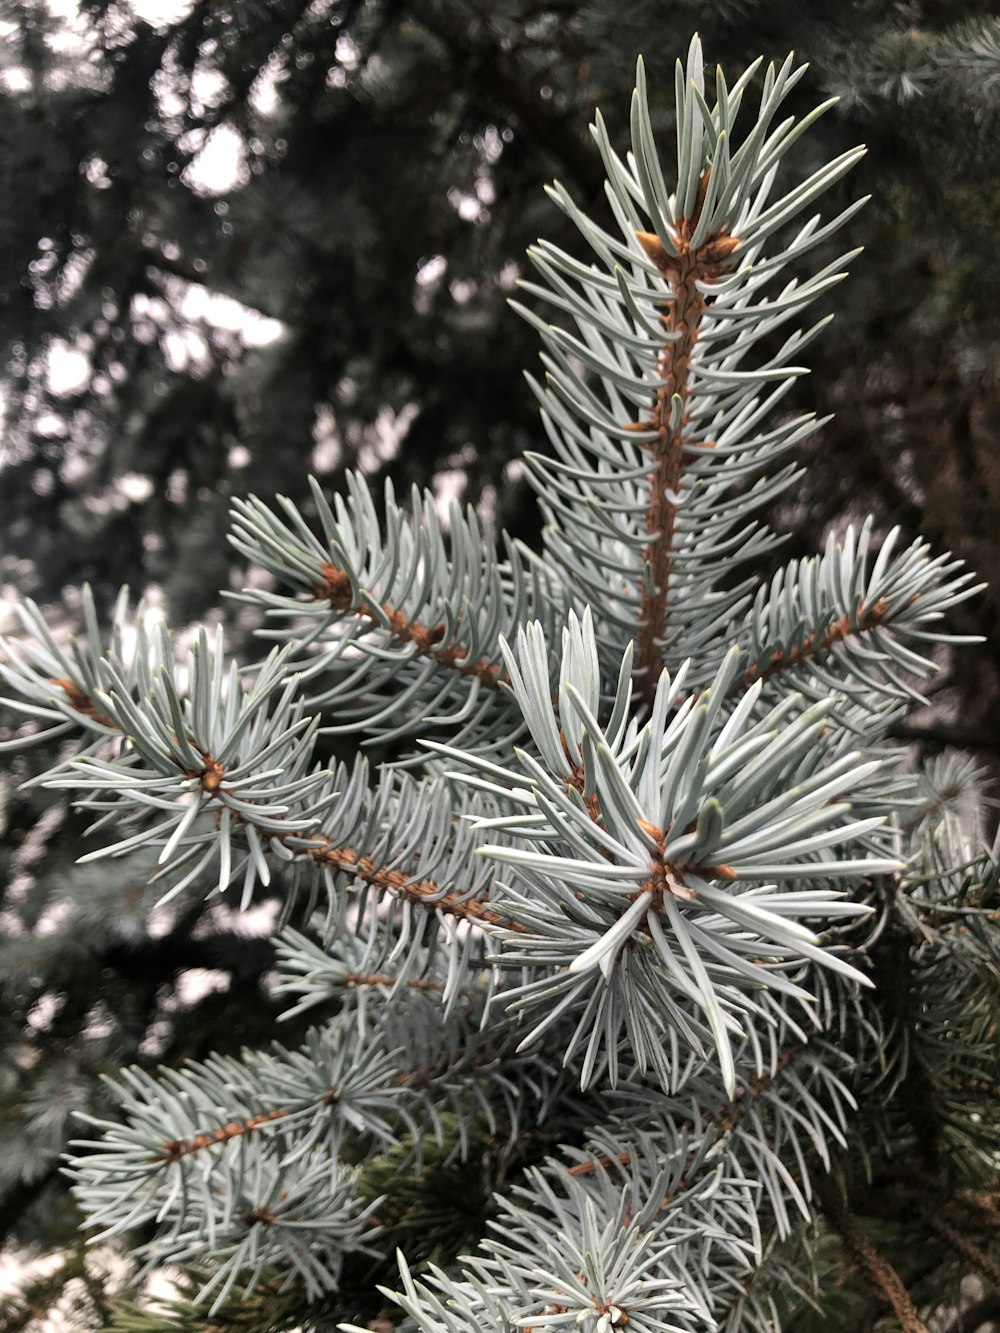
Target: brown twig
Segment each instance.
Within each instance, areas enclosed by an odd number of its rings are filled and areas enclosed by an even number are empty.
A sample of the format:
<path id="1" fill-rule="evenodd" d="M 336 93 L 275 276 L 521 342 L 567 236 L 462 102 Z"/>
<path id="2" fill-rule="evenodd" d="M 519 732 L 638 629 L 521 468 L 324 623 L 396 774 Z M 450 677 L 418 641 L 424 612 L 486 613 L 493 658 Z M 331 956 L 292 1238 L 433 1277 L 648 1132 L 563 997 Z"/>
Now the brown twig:
<path id="1" fill-rule="evenodd" d="M 115 721 L 101 712 L 94 701 L 71 679 L 50 677 L 49 684 L 59 687 L 67 697 L 70 706 L 79 714 L 105 727 L 115 728 Z"/>
<path id="2" fill-rule="evenodd" d="M 467 661 L 467 650 L 456 644 L 440 646 L 446 630 L 443 624 L 430 627 L 385 604 L 376 605 L 364 598 L 355 604 L 348 574 L 328 563 L 321 565 L 322 582 L 315 584 L 311 590 L 314 596 L 329 603 L 334 611 L 348 612 L 368 618 L 377 626 L 387 624 L 390 635 L 402 643 L 413 644 L 419 652 L 463 676 L 473 677 L 489 688 L 498 689 L 504 677 L 499 665 L 480 659 L 474 662 Z"/>
<path id="3" fill-rule="evenodd" d="M 328 983 L 332 986 L 345 986 L 359 988 L 373 987 L 388 988 L 395 986 L 399 981 L 399 977 L 389 974 L 364 974 L 348 973 L 339 981 Z M 410 978 L 404 983 L 408 989 L 427 991 L 435 991 L 443 989 L 442 983 L 432 980 L 425 980 L 417 978 Z"/>
<path id="4" fill-rule="evenodd" d="M 874 1247 L 862 1233 L 847 1208 L 834 1181 L 828 1175 L 816 1179 L 813 1184 L 814 1193 L 825 1217 L 838 1236 L 846 1255 L 890 1306 L 904 1333 L 929 1333 L 897 1271 Z"/>
<path id="5" fill-rule="evenodd" d="M 182 1158 L 211 1146 L 241 1137 L 277 1120 L 282 1119 L 290 1113 L 285 1109 L 273 1109 L 243 1120 L 230 1122 L 184 1140 L 168 1140 L 162 1144 L 159 1152 L 149 1159 L 151 1163 L 168 1165 L 178 1162 Z"/>
<path id="6" fill-rule="evenodd" d="M 889 618 L 889 605 L 885 598 L 879 598 L 870 608 L 861 603 L 853 619 L 846 615 L 834 621 L 823 635 L 817 636 L 809 633 L 800 643 L 790 648 L 786 653 L 775 652 L 765 667 L 752 666 L 744 673 L 743 682 L 745 687 L 760 679 L 765 681 L 778 674 L 832 649 L 835 645 L 853 636 L 859 635 L 887 622 Z"/>
<path id="7" fill-rule="evenodd" d="M 419 904 L 429 910 L 440 911 L 460 920 L 467 920 L 479 925 L 499 926 L 512 931 L 524 932 L 521 923 L 501 916 L 483 899 L 470 897 L 457 890 L 444 893 L 436 882 L 428 878 L 414 878 L 402 870 L 381 865 L 372 856 L 362 855 L 352 848 L 340 846 L 326 834 L 293 832 L 283 835 L 274 833 L 269 820 L 269 828 L 260 830 L 267 839 L 280 842 L 297 856 L 308 857 L 320 864 L 349 873 L 377 890 L 391 892 Z M 225 770 L 223 765 L 189 738 L 189 742 L 205 761 L 199 769 L 179 768 L 184 777 L 198 781 L 204 793 L 224 806 L 225 789 Z M 57 681 L 66 694 L 73 708 L 84 716 L 93 717 L 96 706 L 73 681 Z M 235 819 L 240 823 L 253 827 L 253 818 L 247 813 L 245 801 Z M 100 717 L 103 725 L 114 726 L 113 720 Z"/>
<path id="8" fill-rule="evenodd" d="M 740 241 L 722 232 L 714 232 L 695 250 L 689 246 L 700 216 L 711 174 L 710 166 L 702 174 L 692 218 L 679 220 L 676 232 L 677 255 L 669 255 L 658 235 L 636 232 L 640 244 L 666 281 L 672 294 L 660 317 L 666 335 L 657 368 L 660 384 L 648 420 L 629 424 L 630 429 L 656 432 L 656 439 L 641 446 L 650 452 L 656 465 L 650 478 L 646 520 L 647 543 L 643 558 L 653 575 L 643 593 L 636 644 L 635 668 L 644 700 L 651 705 L 663 662 L 662 645 L 667 632 L 670 585 L 674 553 L 677 504 L 669 498 L 680 491 L 688 424 L 687 405 L 692 389 L 692 362 L 708 300 L 699 284 L 717 279 L 727 266 L 727 261 Z"/>
<path id="9" fill-rule="evenodd" d="M 937 1211 L 926 1209 L 924 1215 L 927 1226 L 937 1235 L 961 1258 L 967 1261 L 976 1273 L 988 1279 L 995 1286 L 1000 1288 L 1000 1264 L 972 1241 L 953 1226 Z"/>
<path id="10" fill-rule="evenodd" d="M 413 879 L 402 870 L 385 868 L 368 855 L 360 855 L 352 848 L 339 846 L 325 835 L 304 835 L 310 845 L 300 846 L 301 835 L 296 835 L 294 850 L 300 854 L 308 855 L 317 862 L 354 875 L 376 889 L 393 892 L 431 909 L 442 911 L 457 918 L 520 932 L 525 929 L 521 923 L 501 916 L 482 899 L 465 897 L 458 891 L 442 894 L 440 886 L 431 879 Z"/>

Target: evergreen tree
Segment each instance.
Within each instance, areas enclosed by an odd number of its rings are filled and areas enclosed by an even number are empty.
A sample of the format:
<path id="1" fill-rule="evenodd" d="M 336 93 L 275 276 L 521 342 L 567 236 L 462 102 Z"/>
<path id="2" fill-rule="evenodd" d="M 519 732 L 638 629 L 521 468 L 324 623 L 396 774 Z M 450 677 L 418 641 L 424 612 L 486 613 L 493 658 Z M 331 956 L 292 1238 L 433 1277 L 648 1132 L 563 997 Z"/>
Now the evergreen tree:
<path id="1" fill-rule="evenodd" d="M 70 583 L 87 578 L 103 614 L 123 581 L 164 600 L 177 626 L 206 611 L 218 586 L 240 586 L 242 560 L 222 539 L 229 494 L 282 492 L 303 501 L 306 457 L 326 487 L 339 489 L 347 465 L 404 485 L 458 486 L 520 536 L 533 536 L 535 512 L 510 460 L 537 446 L 528 398 L 517 390 L 530 330 L 512 330 L 504 312 L 528 242 L 543 228 L 565 247 L 571 224 L 544 218 L 540 183 L 554 172 L 587 208 L 600 198 L 601 180 L 582 128 L 593 102 L 614 103 L 639 44 L 661 61 L 699 24 L 735 71 L 758 49 L 796 49 L 813 62 L 812 86 L 842 101 L 796 148 L 801 171 L 863 138 L 872 146 L 856 188 L 876 196 L 853 230 L 869 251 L 839 299 L 837 335 L 817 345 L 820 374 L 791 386 L 788 404 L 835 419 L 803 447 L 812 467 L 776 518 L 798 556 L 809 553 L 820 530 L 872 511 L 882 532 L 896 525 L 965 556 L 990 584 L 959 624 L 986 635 L 991 649 L 942 660 L 933 713 L 908 718 L 900 734 L 931 750 L 963 743 L 990 761 L 996 750 L 996 344 L 997 20 L 980 0 L 815 6 L 784 0 L 629 4 L 497 3 L 197 3 L 170 21 L 145 22 L 125 0 L 54 13 L 46 0 L 11 0 L 0 18 L 0 100 L 9 134 L 0 138 L 0 173 L 8 186 L 0 237 L 0 322 L 8 428 L 0 452 L 0 575 L 50 607 Z M 3 779 L 7 807 L 0 835 L 4 928 L 23 937 L 0 961 L 10 1032 L 38 1080 L 51 1056 L 81 1046 L 94 1020 L 103 1025 L 111 1065 L 155 1048 L 166 1059 L 203 1050 L 203 1035 L 178 991 L 184 956 L 230 980 L 255 1014 L 266 949 L 250 952 L 219 912 L 206 921 L 195 899 L 170 923 L 170 947 L 142 945 L 130 875 L 104 900 L 67 863 L 75 830 L 43 791 L 13 792 L 33 770 L 22 755 Z M 18 1148 L 0 1164 L 0 1235 L 16 1220 L 23 1238 L 56 1216 L 53 1133 L 45 1199 L 24 1215 L 42 1180 Z M 96 995 L 111 968 L 130 1027 L 64 997 Z M 0 1090 L 0 1117 L 22 1122 L 33 1095 L 22 1072 Z M 234 174 L 222 181 L 203 164 L 220 143 L 232 147 Z M 674 132 L 669 98 L 658 96 L 651 110 L 660 133 Z M 90 1097 L 93 1043 L 84 1052 L 78 1100 Z M 38 1020 L 57 1002 L 58 1033 Z M 81 606 L 63 608 L 78 627 Z"/>
<path id="2" fill-rule="evenodd" d="M 810 60 L 818 96 L 839 95 L 838 108 L 800 148 L 802 171 L 860 141 L 870 145 L 855 188 L 874 197 L 854 231 L 866 249 L 834 337 L 817 350 L 822 374 L 790 391 L 799 410 L 836 415 L 832 431 L 816 439 L 799 509 L 780 517 L 805 555 L 820 527 L 869 512 L 964 555 L 991 583 L 975 615 L 992 651 L 959 658 L 955 717 L 933 719 L 953 740 L 996 753 L 997 574 L 992 522 L 1000 497 L 993 458 L 1000 284 L 993 240 L 1000 162 L 1000 24 L 990 0 L 845 1 L 832 7 L 793 0 L 637 0 L 625 17 L 611 0 L 454 4 L 448 0 L 197 3 L 172 22 L 146 23 L 124 2 L 86 4 L 73 24 L 53 17 L 45 0 L 12 0 L 7 11 L 0 169 L 11 193 L 0 238 L 0 332 L 8 409 L 0 571 L 42 601 L 86 577 L 106 610 L 121 583 L 161 588 L 177 625 L 206 613 L 219 586 L 240 586 L 224 537 L 229 495 L 280 491 L 301 501 L 304 458 L 324 483 L 338 489 L 348 466 L 426 487 L 444 472 L 465 474 L 467 499 L 495 502 L 502 524 L 531 537 L 533 511 L 508 465 L 537 442 L 519 378 L 532 353 L 526 331 L 511 330 L 504 311 L 527 246 L 543 231 L 565 247 L 570 232 L 545 216 L 541 186 L 555 174 L 587 208 L 598 203 L 603 184 L 582 130 L 594 104 L 612 105 L 641 47 L 653 62 L 654 88 L 669 88 L 669 60 L 696 25 L 733 69 L 742 69 L 762 45 Z M 654 121 L 671 133 L 670 99 L 656 94 Z M 213 177 L 207 162 L 229 145 L 228 175 Z M 65 369 L 49 380 L 51 352 Z"/>
<path id="3" fill-rule="evenodd" d="M 941 618 L 976 591 L 960 563 L 866 521 L 764 579 L 758 571 L 778 540 L 761 515 L 798 477 L 789 455 L 817 427 L 814 416 L 785 409 L 801 352 L 827 321 L 799 322 L 845 275 L 824 247 L 858 205 L 812 210 L 860 158 L 851 148 L 797 176 L 785 169 L 823 110 L 786 114 L 804 70 L 793 61 L 705 82 L 697 40 L 676 75 L 676 169 L 664 177 L 641 64 L 624 159 L 599 117 L 593 131 L 608 182 L 603 221 L 559 185 L 551 195 L 590 251 L 540 242 L 522 311 L 543 337 L 545 380 L 533 381 L 551 451 L 523 459 L 546 521 L 540 551 L 489 531 L 477 514 L 415 490 L 404 507 L 353 472 L 335 496 L 313 481 L 308 502 L 235 500 L 231 541 L 260 574 L 239 596 L 275 649 L 242 669 L 226 657 L 222 631 L 202 631 L 182 662 L 160 619 L 119 599 L 106 635 L 85 595 L 86 637 L 62 646 L 30 603 L 5 678 L 28 721 L 16 744 L 73 742 L 74 753 L 35 780 L 77 793 L 99 836 L 85 862 L 156 854 L 150 886 L 182 901 L 207 881 L 249 906 L 260 884 L 283 898 L 287 924 L 277 941 L 279 986 L 291 1019 L 318 1018 L 303 1040 L 149 1072 L 127 1068 L 74 1164 L 77 1198 L 99 1240 L 134 1238 L 145 1266 L 183 1265 L 193 1286 L 172 1311 L 115 1310 L 112 1327 L 326 1327 L 467 1330 L 577 1326 L 597 1330 L 867 1328 L 884 1319 L 917 1333 L 969 1272 L 997 1281 L 996 853 L 984 843 L 979 772 L 954 756 L 911 772 L 892 734 L 954 636 Z M 364 757 L 338 763 L 316 748 L 321 736 L 356 738 L 393 759 L 375 773 Z"/>

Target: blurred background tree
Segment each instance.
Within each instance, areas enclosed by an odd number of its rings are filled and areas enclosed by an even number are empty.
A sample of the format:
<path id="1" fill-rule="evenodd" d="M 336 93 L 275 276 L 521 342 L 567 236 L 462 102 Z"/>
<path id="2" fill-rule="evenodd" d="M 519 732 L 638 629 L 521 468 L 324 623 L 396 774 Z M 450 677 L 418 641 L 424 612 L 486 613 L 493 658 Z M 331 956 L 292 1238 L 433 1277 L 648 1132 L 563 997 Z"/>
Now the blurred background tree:
<path id="1" fill-rule="evenodd" d="M 644 52 L 662 134 L 669 137 L 674 60 L 698 27 L 709 55 L 735 74 L 759 51 L 811 60 L 802 106 L 824 93 L 841 99 L 801 149 L 800 168 L 863 140 L 870 154 L 842 189 L 844 201 L 870 191 L 875 198 L 851 229 L 866 252 L 830 300 L 837 324 L 819 344 L 788 408 L 837 415 L 803 450 L 809 471 L 780 518 L 802 553 L 816 549 L 829 528 L 868 511 L 965 558 L 991 585 L 958 626 L 987 640 L 944 667 L 932 705 L 905 733 L 927 751 L 959 744 L 1000 771 L 1000 394 L 997 347 L 1000 336 L 1000 24 L 994 0 L 633 0 L 235 0 L 9 0 L 0 19 L 0 338 L 5 439 L 0 456 L 0 580 L 52 607 L 54 631 L 65 632 L 80 609 L 63 591 L 88 579 L 103 609 L 123 582 L 159 601 L 173 625 L 225 615 L 237 636 L 249 628 L 218 604 L 218 589 L 241 585 L 240 561 L 225 540 L 230 495 L 284 493 L 302 501 L 309 470 L 335 490 L 348 466 L 465 497 L 529 540 L 538 523 L 514 457 L 545 442 L 520 374 L 536 360 L 535 334 L 505 310 L 537 234 L 574 246 L 542 188 L 555 175 L 593 209 L 603 176 L 583 128 L 596 104 L 616 109 Z M 146 867 L 78 868 L 75 820 L 48 792 L 15 789 L 46 756 L 24 757 L 0 713 L 5 803 L 0 822 L 0 1042 L 15 1056 L 0 1075 L 0 1238 L 49 1249 L 71 1242 L 76 1219 L 56 1170 L 75 1107 L 99 1105 L 99 1075 L 133 1059 L 168 1062 L 267 1039 L 275 1012 L 266 988 L 272 947 L 197 894 L 158 912 Z M 0 1329 L 26 1325 L 14 1302 Z"/>

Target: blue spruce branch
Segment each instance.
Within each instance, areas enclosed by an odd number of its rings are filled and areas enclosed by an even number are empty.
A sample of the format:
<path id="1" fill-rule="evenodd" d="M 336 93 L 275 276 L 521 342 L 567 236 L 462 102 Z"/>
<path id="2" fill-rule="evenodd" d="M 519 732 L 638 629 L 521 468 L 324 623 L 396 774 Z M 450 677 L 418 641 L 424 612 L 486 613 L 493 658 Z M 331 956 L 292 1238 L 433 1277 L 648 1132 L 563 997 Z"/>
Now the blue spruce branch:
<path id="1" fill-rule="evenodd" d="M 260 637 L 279 646 L 248 667 L 228 659 L 222 634 L 201 632 L 182 662 L 166 629 L 122 592 L 106 633 L 85 594 L 83 636 L 63 644 L 29 603 L 1 671 L 25 725 L 7 748 L 59 738 L 67 755 L 37 781 L 76 793 L 99 841 L 83 861 L 151 852 L 166 895 L 233 890 L 245 906 L 263 891 L 282 901 L 276 992 L 318 1021 L 303 1044 L 110 1080 L 119 1117 L 98 1119 L 69 1166 L 88 1225 L 107 1243 L 138 1234 L 142 1272 L 171 1262 L 199 1275 L 195 1302 L 213 1311 L 298 1289 L 306 1312 L 352 1293 L 340 1327 L 393 1317 L 407 1333 L 581 1327 L 585 1333 L 773 1332 L 816 1287 L 819 1210 L 904 1326 L 920 1330 L 935 1293 L 913 1294 L 856 1223 L 846 1200 L 894 1159 L 941 1182 L 950 1211 L 923 1221 L 954 1249 L 963 1190 L 994 1199 L 997 1161 L 987 1138 L 1000 993 L 994 900 L 997 853 L 984 839 L 980 773 L 952 756 L 915 773 L 891 737 L 956 637 L 946 615 L 978 589 L 960 563 L 863 522 L 811 557 L 758 573 L 779 542 L 761 513 L 795 482 L 794 447 L 823 423 L 784 411 L 803 351 L 827 322 L 799 323 L 846 275 L 828 243 L 861 204 L 824 218 L 813 206 L 860 158 L 855 149 L 785 185 L 786 155 L 829 104 L 796 119 L 786 106 L 805 69 L 755 63 L 730 86 L 719 70 L 711 104 L 697 40 L 676 76 L 676 170 L 664 175 L 640 62 L 624 157 L 599 116 L 592 131 L 607 177 L 607 226 L 584 213 L 558 183 L 550 196 L 578 227 L 587 259 L 540 241 L 522 312 L 542 336 L 544 379 L 531 379 L 550 449 L 524 462 L 546 522 L 541 553 L 489 533 L 473 511 L 438 514 L 432 495 L 385 496 L 384 518 L 362 477 L 331 499 L 313 484 L 311 518 L 285 499 L 236 501 L 231 540 L 271 581 L 238 596 L 261 614 Z M 409 1243 L 400 1217 L 433 1217 L 442 1171 L 482 1163 L 484 1231 L 457 1257 L 453 1226 Z M 316 741 L 325 732 L 389 750 L 386 765 L 323 762 Z M 993 1275 L 991 1251 L 969 1239 L 962 1261 Z M 387 1236 L 412 1250 L 393 1267 Z"/>

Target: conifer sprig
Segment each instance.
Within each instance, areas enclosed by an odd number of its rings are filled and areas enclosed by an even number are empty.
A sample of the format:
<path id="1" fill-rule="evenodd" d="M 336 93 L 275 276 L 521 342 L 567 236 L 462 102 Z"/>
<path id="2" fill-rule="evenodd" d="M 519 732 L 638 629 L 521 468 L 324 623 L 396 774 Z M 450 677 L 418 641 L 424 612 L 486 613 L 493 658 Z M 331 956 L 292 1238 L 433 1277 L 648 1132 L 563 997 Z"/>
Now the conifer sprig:
<path id="1" fill-rule="evenodd" d="M 594 128 L 617 234 L 589 219 L 560 186 L 552 192 L 592 250 L 591 263 L 542 242 L 532 254 L 556 327 L 525 311 L 545 341 L 546 383 L 535 386 L 553 453 L 526 463 L 548 520 L 544 552 L 534 556 L 453 506 L 448 534 L 429 497 L 413 494 L 408 512 L 387 491 L 384 519 L 360 477 L 330 502 L 314 484 L 311 517 L 286 500 L 236 502 L 233 541 L 276 585 L 243 593 L 281 647 L 243 670 L 203 631 L 182 663 L 166 630 L 119 602 L 106 643 L 85 598 L 86 640 L 63 648 L 31 607 L 3 674 L 36 736 L 74 740 L 77 749 L 41 780 L 77 792 L 116 838 L 84 859 L 153 849 L 169 892 L 264 887 L 284 902 L 276 991 L 320 1021 L 303 1045 L 120 1077 L 112 1086 L 121 1118 L 104 1117 L 71 1166 L 83 1211 L 106 1240 L 140 1229 L 144 1263 L 191 1265 L 206 1275 L 197 1299 L 216 1311 L 274 1278 L 301 1289 L 305 1306 L 330 1299 L 360 1254 L 378 1279 L 361 1304 L 374 1320 L 389 1300 L 406 1330 L 447 1333 L 573 1326 L 583 1333 L 773 1332 L 812 1280 L 816 1205 L 905 1323 L 925 1316 L 837 1202 L 862 1172 L 909 1171 L 905 1208 L 923 1218 L 929 1179 L 943 1200 L 937 1230 L 951 1250 L 970 1216 L 961 1262 L 992 1272 L 981 1220 L 996 1192 L 995 1144 L 988 1141 L 999 1007 L 995 847 L 984 844 L 978 774 L 951 758 L 913 774 L 889 732 L 953 637 L 944 617 L 976 589 L 958 563 L 865 525 L 762 579 L 755 565 L 776 543 L 759 514 L 795 475 L 789 451 L 819 423 L 781 411 L 801 351 L 820 328 L 798 320 L 844 276 L 827 243 L 858 205 L 825 221 L 809 210 L 859 157 L 847 151 L 798 182 L 784 178 L 788 151 L 826 107 L 797 119 L 781 110 L 803 69 L 751 66 L 731 88 L 719 71 L 710 105 L 698 41 L 677 73 L 677 164 L 669 186 L 659 164 L 641 63 L 624 159 L 600 117 Z M 457 1258 L 452 1225 L 393 1268 L 381 1244 L 400 1233 L 401 1210 L 375 1196 L 402 1169 L 432 1219 L 439 1170 L 481 1162 L 487 1230 Z M 317 760 L 319 730 L 396 748 L 390 768 Z"/>
<path id="2" fill-rule="evenodd" d="M 602 634 L 618 651 L 634 636 L 638 687 L 650 706 L 661 668 L 693 659 L 693 683 L 700 684 L 718 668 L 720 643 L 746 608 L 751 585 L 733 577 L 746 562 L 760 558 L 775 541 L 754 516 L 792 481 L 796 469 L 782 459 L 818 423 L 807 417 L 776 421 L 776 408 L 794 378 L 807 372 L 792 360 L 821 326 L 798 330 L 748 368 L 759 343 L 844 277 L 845 256 L 775 291 L 778 274 L 825 240 L 856 211 L 856 204 L 822 226 L 813 216 L 790 238 L 783 230 L 858 160 L 862 149 L 846 152 L 771 204 L 782 156 L 826 105 L 796 123 L 792 116 L 771 127 L 782 103 L 805 71 L 788 61 L 765 72 L 757 116 L 741 141 L 736 125 L 750 80 L 749 70 L 731 91 L 720 80 L 714 108 L 707 105 L 701 50 L 695 43 L 677 80 L 678 183 L 670 191 L 658 164 L 641 60 L 632 107 L 632 151 L 625 162 L 615 152 L 600 116 L 593 130 L 608 172 L 608 196 L 622 239 L 594 223 L 558 185 L 551 195 L 575 222 L 597 259 L 589 266 L 545 243 L 530 253 L 545 283 L 525 286 L 569 316 L 578 333 L 543 323 L 533 311 L 518 307 L 543 335 L 546 382 L 534 386 L 555 459 L 528 455 L 529 471 L 548 519 L 547 550 L 581 600 L 603 605 Z"/>
<path id="3" fill-rule="evenodd" d="M 310 482 L 321 535 L 315 534 L 292 504 L 280 497 L 282 517 L 256 499 L 234 501 L 233 545 L 291 591 L 247 590 L 237 598 L 264 610 L 268 622 L 261 634 L 294 644 L 297 666 L 315 686 L 308 700 L 310 708 L 332 709 L 337 717 L 324 731 L 361 733 L 367 742 L 388 742 L 436 727 L 449 727 L 457 742 L 473 750 L 517 725 L 501 687 L 504 676 L 497 646 L 500 637 L 536 615 L 554 628 L 564 603 L 550 572 L 503 534 L 504 557 L 474 511 L 450 505 L 447 544 L 432 496 L 412 491 L 409 513 L 398 507 L 390 486 L 386 486 L 384 524 L 363 477 L 351 474 L 346 498 L 335 496 L 332 508 L 314 480 Z"/>

